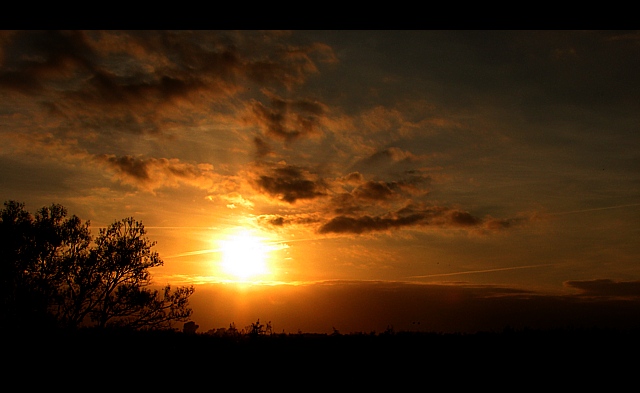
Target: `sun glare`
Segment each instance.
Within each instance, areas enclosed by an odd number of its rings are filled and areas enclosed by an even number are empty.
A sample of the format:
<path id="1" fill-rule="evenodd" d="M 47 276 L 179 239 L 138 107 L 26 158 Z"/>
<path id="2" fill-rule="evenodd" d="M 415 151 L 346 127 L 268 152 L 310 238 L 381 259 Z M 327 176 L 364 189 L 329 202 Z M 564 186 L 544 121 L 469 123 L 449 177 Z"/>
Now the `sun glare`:
<path id="1" fill-rule="evenodd" d="M 224 272 L 231 275 L 239 280 L 246 280 L 255 279 L 270 273 L 267 264 L 269 248 L 260 237 L 256 236 L 247 230 L 242 230 L 221 241 L 222 263 L 222 268 Z"/>

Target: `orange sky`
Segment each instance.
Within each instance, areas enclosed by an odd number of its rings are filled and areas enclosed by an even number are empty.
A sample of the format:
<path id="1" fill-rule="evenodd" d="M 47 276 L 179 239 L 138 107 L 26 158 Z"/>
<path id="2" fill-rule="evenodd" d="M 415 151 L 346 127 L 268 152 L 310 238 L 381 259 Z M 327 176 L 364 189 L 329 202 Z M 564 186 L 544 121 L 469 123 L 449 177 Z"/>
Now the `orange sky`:
<path id="1" fill-rule="evenodd" d="M 130 215 L 144 223 L 165 265 L 152 272 L 157 284 L 196 285 L 194 320 L 205 330 L 236 323 L 240 328 L 258 319 L 272 321 L 276 330 L 333 331 L 401 329 L 469 330 L 516 325 L 590 324 L 624 319 L 640 298 L 640 133 L 640 33 L 636 31 L 315 31 L 2 31 L 0 39 L 0 197 L 25 203 L 30 211 L 57 202 L 96 229 Z M 263 274 L 244 278 L 254 285 L 235 288 L 237 276 L 224 268 L 229 258 L 258 260 Z M 225 248 L 242 229 L 250 234 L 239 249 L 255 250 L 251 257 Z M 602 301 L 610 315 L 583 310 L 585 299 Z"/>

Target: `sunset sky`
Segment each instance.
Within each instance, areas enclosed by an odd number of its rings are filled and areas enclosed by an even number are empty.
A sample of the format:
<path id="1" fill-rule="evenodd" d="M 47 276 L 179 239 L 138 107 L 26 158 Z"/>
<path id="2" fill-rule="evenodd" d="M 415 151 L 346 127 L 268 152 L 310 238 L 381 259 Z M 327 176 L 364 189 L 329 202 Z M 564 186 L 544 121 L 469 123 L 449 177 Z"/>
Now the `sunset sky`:
<path id="1" fill-rule="evenodd" d="M 407 330 L 467 331 L 515 326 L 544 326 L 638 322 L 640 313 L 640 31 L 358 31 L 0 31 L 0 197 L 25 203 L 29 212 L 56 202 L 90 223 L 94 231 L 129 215 L 143 222 L 165 265 L 151 272 L 157 284 L 195 285 L 193 318 L 201 332 L 235 323 L 240 328 L 256 320 L 271 321 L 275 330 L 313 332 Z"/>

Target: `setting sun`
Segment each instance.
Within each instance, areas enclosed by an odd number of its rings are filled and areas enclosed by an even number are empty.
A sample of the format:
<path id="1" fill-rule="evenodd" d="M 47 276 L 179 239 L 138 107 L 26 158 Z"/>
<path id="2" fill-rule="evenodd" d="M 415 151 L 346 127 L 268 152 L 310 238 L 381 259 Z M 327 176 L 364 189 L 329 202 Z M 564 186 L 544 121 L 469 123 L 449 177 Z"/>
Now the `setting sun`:
<path id="1" fill-rule="evenodd" d="M 251 279 L 269 273 L 267 266 L 267 260 L 269 248 L 261 239 L 247 230 L 243 230 L 222 241 L 221 240 L 222 263 L 222 270 L 238 279 L 243 280 Z"/>

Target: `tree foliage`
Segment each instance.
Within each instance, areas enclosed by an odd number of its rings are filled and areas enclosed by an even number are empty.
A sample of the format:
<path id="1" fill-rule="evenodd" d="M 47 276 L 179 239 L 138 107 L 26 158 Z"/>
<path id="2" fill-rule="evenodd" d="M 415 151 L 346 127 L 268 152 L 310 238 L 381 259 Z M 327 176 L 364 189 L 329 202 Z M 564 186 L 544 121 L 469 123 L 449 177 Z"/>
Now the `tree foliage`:
<path id="1" fill-rule="evenodd" d="M 67 217 L 67 209 L 57 204 L 41 208 L 33 217 L 19 202 L 7 201 L 0 213 L 0 275 L 1 293 L 0 316 L 3 327 L 9 324 L 21 328 L 38 325 L 74 328 L 81 326 L 110 327 L 126 327 L 138 329 L 170 328 L 172 322 L 188 320 L 192 311 L 188 306 L 188 299 L 194 292 L 194 287 L 180 287 L 174 290 L 168 285 L 160 290 L 152 288 L 150 269 L 164 264 L 152 247 L 156 244 L 148 239 L 143 224 L 131 218 L 122 219 L 99 231 L 99 235 L 94 240 L 91 235 L 88 222 L 83 222 L 76 216 Z"/>

